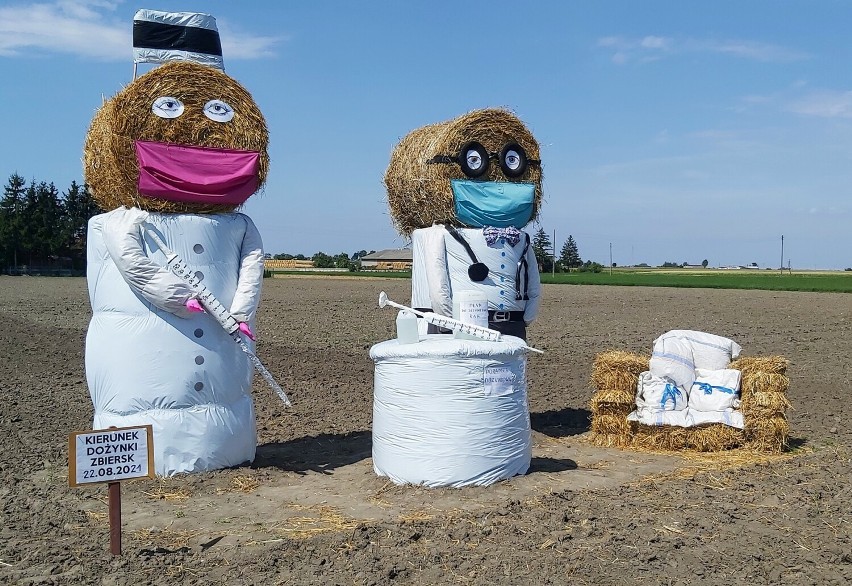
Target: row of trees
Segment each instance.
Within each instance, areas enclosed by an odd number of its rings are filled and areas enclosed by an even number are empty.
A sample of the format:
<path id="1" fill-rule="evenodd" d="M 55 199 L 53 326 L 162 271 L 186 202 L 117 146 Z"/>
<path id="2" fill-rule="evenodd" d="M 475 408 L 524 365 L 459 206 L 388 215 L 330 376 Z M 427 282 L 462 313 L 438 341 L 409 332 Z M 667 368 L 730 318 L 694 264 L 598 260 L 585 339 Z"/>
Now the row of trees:
<path id="1" fill-rule="evenodd" d="M 81 186 L 73 181 L 67 191 L 60 193 L 53 183 L 31 181 L 28 186 L 23 176 L 12 174 L 5 186 L 0 204 L 0 272 L 14 273 L 19 271 L 22 266 L 58 269 L 84 270 L 85 264 L 87 223 L 91 217 L 101 212 L 85 185 Z"/>
<path id="2" fill-rule="evenodd" d="M 358 260 L 362 257 L 375 252 L 373 251 L 360 250 L 350 255 L 344 252 L 332 256 L 322 252 L 318 252 L 310 257 L 300 254 L 293 255 L 285 253 L 276 254 L 271 258 L 283 260 L 312 260 L 315 268 L 347 268 L 350 270 L 357 270 L 358 266 Z"/>
<path id="3" fill-rule="evenodd" d="M 60 193 L 53 183 L 30 181 L 29 186 L 21 175 L 12 174 L 5 186 L 0 204 L 0 272 L 18 272 L 21 266 L 81 270 L 85 269 L 86 240 L 88 220 L 102 211 L 93 199 L 86 185 L 79 185 L 75 182 L 64 192 Z M 583 262 L 573 236 L 569 235 L 563 245 L 555 267 L 556 271 L 601 269 L 599 264 L 588 261 Z M 309 258 L 317 268 L 357 268 L 359 259 L 375 251 L 359 250 L 350 255 L 344 252 L 334 255 L 318 252 Z M 553 270 L 553 245 L 543 228 L 539 228 L 532 240 L 531 244 L 541 271 L 548 272 Z M 309 260 L 305 255 L 276 254 L 275 259 Z"/>
<path id="4" fill-rule="evenodd" d="M 569 272 L 573 270 L 599 272 L 604 268 L 598 263 L 590 261 L 583 261 L 580 255 L 578 246 L 572 235 L 568 236 L 561 249 L 559 257 L 554 258 L 555 247 L 547 233 L 540 227 L 533 236 L 531 244 L 539 265 L 540 272 Z"/>

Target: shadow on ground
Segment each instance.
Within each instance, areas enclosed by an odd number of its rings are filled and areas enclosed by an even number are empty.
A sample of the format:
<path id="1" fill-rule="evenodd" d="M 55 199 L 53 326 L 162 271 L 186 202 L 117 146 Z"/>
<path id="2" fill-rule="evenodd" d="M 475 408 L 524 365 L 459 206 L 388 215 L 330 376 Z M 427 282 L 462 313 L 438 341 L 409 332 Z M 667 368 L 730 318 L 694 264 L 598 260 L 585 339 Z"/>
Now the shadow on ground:
<path id="1" fill-rule="evenodd" d="M 370 458 L 372 449 L 372 431 L 358 431 L 345 434 L 323 434 L 305 437 L 282 443 L 269 443 L 258 446 L 255 459 L 252 468 L 260 468 L 273 467 L 281 470 L 299 473 L 316 472 L 328 475 L 335 469 Z"/>
<path id="2" fill-rule="evenodd" d="M 565 408 L 560 410 L 553 410 L 530 414 L 531 426 L 533 430 L 548 436 L 556 438 L 579 435 L 590 430 L 590 411 L 586 409 Z"/>

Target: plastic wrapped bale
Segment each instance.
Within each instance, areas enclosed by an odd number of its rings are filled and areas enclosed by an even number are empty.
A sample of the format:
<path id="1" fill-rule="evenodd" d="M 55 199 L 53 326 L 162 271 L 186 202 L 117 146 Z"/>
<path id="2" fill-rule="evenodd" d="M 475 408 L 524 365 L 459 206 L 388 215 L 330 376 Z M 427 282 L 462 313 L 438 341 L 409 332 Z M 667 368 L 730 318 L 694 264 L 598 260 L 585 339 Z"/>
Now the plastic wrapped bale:
<path id="1" fill-rule="evenodd" d="M 458 339 L 445 335 L 429 335 L 416 344 L 400 344 L 394 339 L 372 346 L 370 356 L 375 362 L 373 426 L 373 462 L 375 473 L 399 484 L 411 484 L 432 487 L 448 486 L 487 485 L 528 471 L 531 460 L 531 435 L 525 374 L 527 349 L 519 338 L 505 336 L 498 342 Z"/>

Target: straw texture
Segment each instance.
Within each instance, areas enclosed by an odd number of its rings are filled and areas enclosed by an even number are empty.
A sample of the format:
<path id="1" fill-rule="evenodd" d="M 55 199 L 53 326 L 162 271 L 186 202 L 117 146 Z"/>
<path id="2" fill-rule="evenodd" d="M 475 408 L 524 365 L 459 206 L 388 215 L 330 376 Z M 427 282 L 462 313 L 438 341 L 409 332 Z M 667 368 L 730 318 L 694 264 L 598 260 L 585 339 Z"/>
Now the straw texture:
<path id="1" fill-rule="evenodd" d="M 138 193 L 137 184 L 139 175 L 134 146 L 134 140 L 141 140 L 183 145 L 259 151 L 259 186 L 265 182 L 269 166 L 268 147 L 268 132 L 265 120 L 249 92 L 229 76 L 214 68 L 185 61 L 176 61 L 159 66 L 136 79 L 100 108 L 93 119 L 86 137 L 83 162 L 85 179 L 96 202 L 107 211 L 123 205 L 158 212 L 184 212 L 207 213 L 232 211 L 238 206 L 172 202 L 143 197 Z M 165 119 L 152 114 L 152 105 L 157 97 L 174 97 L 185 105 L 184 113 L 177 118 Z M 213 99 L 224 101 L 235 110 L 232 121 L 223 123 L 208 119 L 203 113 L 204 104 Z"/>
<path id="2" fill-rule="evenodd" d="M 428 125 L 417 129 L 402 138 L 393 151 L 384 178 L 390 213 L 397 231 L 403 235 L 410 235 L 414 229 L 423 228 L 439 223 L 461 226 L 456 217 L 450 180 L 467 178 L 456 163 L 427 164 L 428 160 L 437 155 L 455 156 L 468 141 L 478 141 L 490 152 L 499 152 L 507 143 L 516 142 L 524 148 L 529 159 L 540 159 L 539 144 L 521 120 L 508 110 L 497 108 L 487 108 L 473 111 L 452 120 Z M 486 174 L 480 180 L 535 183 L 535 196 L 532 220 L 537 217 L 542 197 L 542 166 L 530 165 L 522 176 L 510 179 L 504 176 L 496 161 L 492 161 Z"/>

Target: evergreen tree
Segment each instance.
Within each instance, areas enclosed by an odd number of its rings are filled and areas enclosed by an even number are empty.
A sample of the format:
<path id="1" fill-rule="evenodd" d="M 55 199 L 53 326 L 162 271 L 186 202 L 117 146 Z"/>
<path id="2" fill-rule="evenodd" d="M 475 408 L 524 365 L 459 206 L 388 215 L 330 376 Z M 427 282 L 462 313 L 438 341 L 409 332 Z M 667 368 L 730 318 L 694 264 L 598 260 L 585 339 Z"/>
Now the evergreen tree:
<path id="1" fill-rule="evenodd" d="M 5 186 L 3 198 L 0 202 L 0 258 L 4 267 L 17 267 L 21 255 L 24 227 L 25 179 L 16 173 L 9 178 L 9 183 Z"/>
<path id="2" fill-rule="evenodd" d="M 85 245 L 89 219 L 103 211 L 95 201 L 85 183 L 82 187 L 73 180 L 67 192 L 63 194 L 64 208 L 66 219 L 66 230 L 70 245 L 81 243 L 84 250 Z"/>
<path id="3" fill-rule="evenodd" d="M 532 238 L 532 247 L 539 266 L 540 271 L 547 272 L 552 269 L 552 259 L 551 254 L 552 248 L 552 244 L 549 237 L 541 226 Z"/>
<path id="4" fill-rule="evenodd" d="M 30 257 L 30 263 L 44 264 L 57 255 L 66 240 L 63 228 L 65 221 L 63 208 L 58 191 L 53 183 L 40 182 L 37 186 L 34 182 L 27 190 L 25 211 L 26 217 L 26 234 L 25 241 Z"/>
<path id="5" fill-rule="evenodd" d="M 85 260 L 89 219 L 103 211 L 95 201 L 85 183 L 82 187 L 73 180 L 70 188 L 63 194 L 64 224 L 63 228 L 65 253 L 72 259 L 72 268 L 85 267 Z"/>
<path id="6" fill-rule="evenodd" d="M 581 266 L 583 262 L 579 254 L 578 247 L 572 235 L 569 235 L 562 248 L 559 260 L 563 268 L 576 268 Z"/>

